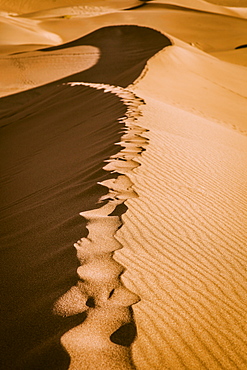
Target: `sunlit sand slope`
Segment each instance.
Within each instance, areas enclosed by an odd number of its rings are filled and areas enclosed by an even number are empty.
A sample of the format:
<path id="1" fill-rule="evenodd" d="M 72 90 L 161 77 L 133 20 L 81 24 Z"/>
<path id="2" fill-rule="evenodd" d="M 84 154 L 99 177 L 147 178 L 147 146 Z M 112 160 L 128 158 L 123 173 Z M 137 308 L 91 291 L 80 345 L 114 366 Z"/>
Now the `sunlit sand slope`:
<path id="1" fill-rule="evenodd" d="M 247 7 L 247 1 L 245 0 L 206 0 L 208 3 L 215 4 L 223 6 L 232 7 Z"/>
<path id="2" fill-rule="evenodd" d="M 247 71 L 246 67 L 236 65 L 221 61 L 185 44 L 180 44 L 181 46 L 174 45 L 163 50 L 148 62 L 145 70 L 142 75 L 135 83 L 135 91 L 140 91 L 162 102 L 166 102 L 192 112 L 200 116 L 206 117 L 214 121 L 236 129 L 243 133 L 247 133 L 246 117 L 247 111 Z"/>
<path id="3" fill-rule="evenodd" d="M 147 103 L 141 109 L 144 116 L 137 121 L 141 127 L 148 129 L 149 146 L 140 159 L 140 166 L 129 175 L 140 198 L 127 200 L 128 211 L 123 217 L 124 226 L 117 232 L 116 237 L 125 247 L 116 253 L 117 260 L 128 268 L 123 280 L 128 288 L 137 293 L 142 299 L 134 308 L 139 336 L 133 348 L 133 356 L 138 369 L 245 369 L 247 364 L 246 327 L 246 294 L 247 288 L 246 265 L 247 258 L 246 233 L 247 214 L 246 209 L 247 169 L 247 137 L 237 132 L 246 133 L 246 69 L 217 59 L 175 40 L 175 44 L 160 52 L 148 62 L 144 72 L 130 88 Z"/>
<path id="4" fill-rule="evenodd" d="M 211 13 L 226 14 L 224 15 L 236 16 L 236 13 L 230 9 L 227 8 L 223 6 L 219 6 L 216 4 L 210 3 L 206 1 L 202 0 L 152 0 L 152 3 L 157 4 L 162 4 L 167 7 L 171 6 L 175 7 L 177 6 L 184 7 L 184 9 L 192 9 Z"/>
<path id="5" fill-rule="evenodd" d="M 141 297 L 141 302 L 136 305 L 134 309 L 139 336 L 134 346 L 134 361 L 139 369 L 246 369 L 247 360 L 246 331 L 246 293 L 247 289 L 246 268 L 247 257 L 246 240 L 246 203 L 247 173 L 246 169 L 247 139 L 238 133 L 189 113 L 149 98 L 144 94 L 147 105 L 142 108 L 143 116 L 137 123 L 150 130 L 147 135 L 150 140 L 146 151 L 140 160 L 141 166 L 134 170 L 130 178 L 139 197 L 127 201 L 128 211 L 123 217 L 124 226 L 116 233 L 117 238 L 123 245 L 123 249 L 116 252 L 116 259 L 127 268 L 124 278 L 124 283 Z"/>
<path id="6" fill-rule="evenodd" d="M 172 37 L 176 37 L 188 43 L 193 43 L 199 48 L 209 52 L 219 50 L 234 49 L 235 47 L 246 43 L 246 38 L 247 34 L 246 27 L 246 20 L 221 14 L 217 14 L 179 7 L 170 7 L 163 4 L 152 3 L 131 11 L 124 10 L 111 14 L 104 14 L 98 18 L 93 17 L 85 19 L 82 26 L 82 20 L 74 16 L 69 19 L 48 19 L 40 21 L 39 25 L 45 30 L 58 34 L 64 41 L 78 37 L 78 30 L 84 34 L 90 32 L 100 27 L 117 24 L 136 24 L 142 26 L 151 27 Z"/>
<path id="7" fill-rule="evenodd" d="M 82 2 L 81 0 L 57 0 L 53 1 L 49 0 L 45 0 L 41 2 L 36 0 L 1 0 L 0 3 L 1 9 L 6 11 L 19 13 L 21 14 L 25 13 L 57 8 L 73 6 L 82 6 L 86 9 L 95 8 L 95 7 L 99 9 L 106 8 L 116 9 L 119 8 L 130 8 L 140 3 L 138 0 L 106 0 L 108 1 L 102 0 L 87 0 Z"/>
<path id="8" fill-rule="evenodd" d="M 74 73 L 91 68 L 95 64 L 96 64 L 100 56 L 100 52 L 98 48 L 91 46 L 77 46 L 62 51 L 53 51 L 45 53 L 40 51 L 36 51 L 27 53 L 22 53 L 18 55 L 10 55 L 6 57 L 0 57 L 0 68 L 1 84 L 0 95 L 4 96 L 24 90 L 33 88 L 42 84 L 54 81 Z"/>
<path id="9" fill-rule="evenodd" d="M 130 88 L 147 103 L 141 109 L 144 117 L 138 119 L 137 123 L 148 130 L 149 145 L 140 159 L 140 166 L 129 175 L 140 198 L 127 200 L 128 211 L 123 217 L 124 226 L 115 234 L 117 238 L 125 247 L 116 253 L 116 259 L 128 268 L 123 283 L 142 298 L 134 308 L 139 336 L 133 348 L 133 356 L 138 369 L 245 369 L 247 365 L 246 326 L 246 303 L 247 281 L 246 272 L 247 252 L 246 213 L 247 165 L 247 144 L 246 131 L 246 68 L 221 61 L 174 39 L 175 44 L 160 52 L 148 62 L 145 71 Z"/>

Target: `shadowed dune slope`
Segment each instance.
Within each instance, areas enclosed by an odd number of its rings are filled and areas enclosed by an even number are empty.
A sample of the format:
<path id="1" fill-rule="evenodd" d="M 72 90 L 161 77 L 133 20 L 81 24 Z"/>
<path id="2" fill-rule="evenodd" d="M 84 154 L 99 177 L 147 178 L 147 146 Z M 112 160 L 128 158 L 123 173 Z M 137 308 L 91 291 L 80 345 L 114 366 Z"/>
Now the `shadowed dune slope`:
<path id="1" fill-rule="evenodd" d="M 0 100 L 0 114 L 6 115 L 12 114 L 13 106 L 13 98 L 15 102 L 15 108 L 19 109 L 19 107 L 26 103 L 35 96 L 46 93 L 48 87 L 59 84 L 75 81 L 108 83 L 125 87 L 134 81 L 141 73 L 148 59 L 160 50 L 166 46 L 171 45 L 170 41 L 167 37 L 156 31 L 149 28 L 130 25 L 126 26 L 114 26 L 104 27 L 72 42 L 43 50 L 44 53 L 51 51 L 59 50 L 68 52 L 69 50 L 81 45 L 88 45 L 97 47 L 101 53 L 97 64 L 86 70 L 55 81 L 47 85 L 21 93 L 16 94 L 14 98 L 10 97 L 5 97 Z M 8 107 L 10 107 L 10 113 L 8 113 Z"/>
<path id="2" fill-rule="evenodd" d="M 53 302 L 76 281 L 76 269 L 78 265 L 73 243 L 79 238 L 86 235 L 85 223 L 79 215 L 80 211 L 94 207 L 100 196 L 106 193 L 106 189 L 95 183 L 109 177 L 103 169 L 103 160 L 116 152 L 118 148 L 112 144 L 120 139 L 120 126 L 116 121 L 118 117 L 124 114 L 125 110 L 122 104 L 116 97 L 85 87 L 77 87 L 72 90 L 68 87 L 59 86 L 50 88 L 50 93 L 33 100 L 21 111 L 13 115 L 10 120 L 2 120 L 1 139 L 1 172 L 2 176 L 1 187 L 1 258 L 4 263 L 1 269 L 2 293 L 1 329 L 4 341 L 1 347 L 4 369 L 39 369 L 50 368 L 61 369 L 67 367 L 69 361 L 64 359 L 63 351 L 58 347 L 59 335 L 81 321 L 83 317 L 79 316 L 72 319 L 59 319 L 52 314 Z"/>
<path id="3" fill-rule="evenodd" d="M 66 369 L 70 359 L 59 344 L 59 338 L 67 330 L 83 321 L 84 314 L 65 319 L 56 317 L 52 312 L 53 303 L 77 281 L 76 272 L 78 264 L 73 244 L 76 240 L 86 235 L 85 221 L 79 216 L 79 212 L 96 207 L 96 203 L 101 196 L 107 193 L 107 189 L 96 183 L 109 177 L 109 173 L 103 170 L 103 161 L 119 150 L 113 143 L 120 141 L 121 127 L 117 119 L 123 116 L 126 109 L 118 97 L 84 86 L 77 86 L 72 89 L 68 86 L 62 85 L 65 81 L 99 80 L 126 85 L 132 82 L 140 74 L 147 59 L 168 43 L 167 38 L 152 30 L 140 27 L 119 27 L 104 28 L 80 40 L 78 44 L 98 45 L 103 56 L 97 65 L 86 72 L 17 94 L 0 99 L 1 119 L 1 230 L 1 260 L 5 262 L 1 269 L 2 293 L 1 330 L 2 334 L 1 353 L 3 368 L 11 370 L 22 370 Z M 153 35 L 157 35 L 157 42 L 153 42 Z"/>
<path id="4" fill-rule="evenodd" d="M 112 26 L 104 27 L 74 41 L 61 45 L 43 49 L 43 53 L 56 50 L 61 50 L 81 45 L 92 45 L 100 49 L 100 58 L 97 64 L 87 70 L 64 79 L 63 82 L 79 81 L 88 82 L 107 83 L 125 87 L 137 78 L 148 60 L 161 49 L 171 44 L 170 40 L 162 34 L 154 30 L 147 27 L 140 27 L 132 25 Z M 122 50 L 117 54 L 116 50 Z"/>

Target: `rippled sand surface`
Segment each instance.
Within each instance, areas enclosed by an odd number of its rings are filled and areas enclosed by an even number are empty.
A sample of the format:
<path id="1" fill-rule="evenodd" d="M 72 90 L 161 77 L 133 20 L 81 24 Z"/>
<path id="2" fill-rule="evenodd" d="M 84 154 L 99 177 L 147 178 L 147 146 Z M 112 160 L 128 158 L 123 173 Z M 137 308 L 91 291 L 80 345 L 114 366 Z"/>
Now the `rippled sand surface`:
<path id="1" fill-rule="evenodd" d="M 146 2 L 138 1 L 94 0 L 85 2 L 62 0 L 52 1 L 1 1 L 0 75 L 1 157 L 1 227 L 3 231 L 1 239 L 2 323 L 1 349 L 3 368 L 11 370 L 68 369 L 129 369 L 148 370 L 247 369 L 246 290 L 247 237 L 246 233 L 247 145 L 246 107 L 247 83 L 246 24 L 247 2 L 235 0 L 157 0 Z"/>

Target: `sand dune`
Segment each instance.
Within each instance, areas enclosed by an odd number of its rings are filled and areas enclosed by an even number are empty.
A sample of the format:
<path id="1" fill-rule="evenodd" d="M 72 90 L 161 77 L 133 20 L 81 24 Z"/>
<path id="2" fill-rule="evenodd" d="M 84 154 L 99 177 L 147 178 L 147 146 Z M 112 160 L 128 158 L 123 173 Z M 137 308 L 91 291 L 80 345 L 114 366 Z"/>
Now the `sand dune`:
<path id="1" fill-rule="evenodd" d="M 51 2 L 1 0 L 3 34 L 1 66 L 3 71 L 1 95 L 9 95 L 0 100 L 2 139 L 2 181 L 3 257 L 3 349 L 4 367 L 11 370 L 78 369 L 132 369 L 145 370 L 210 369 L 245 370 L 247 365 L 246 236 L 247 162 L 246 89 L 247 83 L 246 60 L 246 4 L 237 0 L 158 0 L 142 4 L 138 1 L 93 1 L 85 2 L 62 0 Z"/>
<path id="2" fill-rule="evenodd" d="M 18 52 L 21 45 L 25 45 L 25 49 L 31 49 L 29 48 L 37 49 L 39 45 L 53 45 L 62 42 L 62 40 L 59 35 L 53 33 L 40 28 L 38 22 L 34 20 L 30 20 L 21 18 L 17 19 L 4 14 L 4 15 L 0 17 L 1 33 L 1 37 L 0 44 L 2 49 L 1 53 Z"/>
<path id="3" fill-rule="evenodd" d="M 206 0 L 208 3 L 215 4 L 223 6 L 232 7 L 246 7 L 247 5 L 247 4 L 246 0 L 214 0 Z"/>
<path id="4" fill-rule="evenodd" d="M 100 27 L 121 24 L 136 24 L 157 29 L 164 33 L 176 43 L 181 40 L 220 59 L 246 66 L 246 49 L 237 49 L 235 48 L 245 44 L 247 35 L 245 21 L 234 17 L 227 17 L 221 14 L 211 14 L 207 12 L 195 12 L 190 7 L 187 11 L 184 7 L 170 8 L 164 4 L 156 2 L 135 10 L 130 17 L 128 11 L 117 10 L 114 14 L 104 14 L 100 16 L 87 18 L 86 24 L 80 16 L 68 19 L 53 18 L 43 21 L 25 17 L 15 18 L 8 16 L 3 17 L 2 30 L 5 36 L 1 41 L 1 51 L 3 55 L 1 61 L 1 70 L 3 74 L 1 80 L 1 94 L 4 95 L 52 81 L 78 71 L 79 65 L 83 60 L 82 69 L 96 62 L 95 54 L 85 54 L 80 57 L 76 54 L 79 49 L 60 50 L 66 63 L 58 58 L 54 59 L 56 54 L 52 53 L 41 58 L 42 53 L 29 51 L 49 45 L 60 44 L 72 40 L 95 30 Z M 7 72 L 15 80 L 15 84 L 7 80 Z M 21 52 L 27 51 L 22 54 L 10 56 L 5 53 Z M 60 15 L 61 8 L 56 8 L 53 16 Z M 186 6 L 189 4 L 179 1 L 177 5 Z M 45 63 L 49 63 L 51 67 L 48 73 Z M 190 2 L 196 8 L 200 2 L 195 0 L 195 4 Z M 235 74 L 243 73 L 235 70 Z M 164 23 L 164 16 L 167 21 Z"/>
<path id="5" fill-rule="evenodd" d="M 72 87 L 65 81 L 77 80 L 110 80 L 128 85 L 140 74 L 148 58 L 167 44 L 167 38 L 153 30 L 131 26 L 102 29 L 83 40 L 90 45 L 100 44 L 104 55 L 95 66 L 72 76 L 23 92 L 2 98 L 0 102 L 1 118 L 1 218 L 3 234 L 1 236 L 1 256 L 5 263 L 1 270 L 2 292 L 1 356 L 4 367 L 11 369 L 67 369 L 70 361 L 68 353 L 63 349 L 59 340 L 64 333 L 85 321 L 87 313 L 78 311 L 78 305 L 73 303 L 70 307 L 70 314 L 65 316 L 55 315 L 54 312 L 64 313 L 63 304 L 70 302 L 71 294 L 63 295 L 78 281 L 77 270 L 79 262 L 76 257 L 76 251 L 73 247 L 75 241 L 87 236 L 86 221 L 78 212 L 101 206 L 96 202 L 105 195 L 107 199 L 114 197 L 124 185 L 123 200 L 130 196 L 137 196 L 131 191 L 129 183 L 121 180 L 111 185 L 112 190 L 109 195 L 106 187 L 98 184 L 110 179 L 114 179 L 118 175 L 104 171 L 101 167 L 113 165 L 102 161 L 116 154 L 121 146 L 113 144 L 120 141 L 123 127 L 122 118 L 127 110 L 120 99 L 132 97 L 133 93 L 123 92 L 121 98 L 111 93 L 111 86 L 105 93 L 81 82 Z M 123 327 L 114 327 L 110 335 L 111 339 L 118 342 L 127 333 L 127 346 L 129 347 L 135 335 L 134 325 L 130 322 L 131 312 L 128 306 L 136 302 L 136 295 L 124 289 L 118 289 L 118 293 L 111 300 L 121 307 L 125 318 L 128 311 L 129 322 L 122 322 Z M 136 154 L 142 150 L 128 143 L 121 154 L 122 158 L 132 153 Z M 121 351 L 128 364 L 133 367 L 131 361 L 130 348 Z M 72 291 L 79 300 L 79 306 L 85 303 L 76 285 Z M 112 46 L 104 42 L 109 36 L 114 43 L 114 51 L 121 50 L 121 54 L 112 55 Z M 114 212 L 116 216 L 125 211 L 126 207 L 120 204 Z M 56 308 L 56 302 L 61 296 L 62 308 Z M 136 50 L 135 59 L 129 52 L 129 48 Z M 128 170 L 121 158 L 122 171 Z M 89 296 L 88 309 L 94 304 Z M 79 363 L 73 354 L 73 363 Z M 79 38 L 77 47 L 83 41 Z M 134 164 L 129 160 L 131 169 Z M 124 64 L 120 62 L 124 55 Z M 119 243 L 115 241 L 115 248 Z"/>
<path id="6" fill-rule="evenodd" d="M 98 48 L 91 46 L 78 46 L 62 51 L 53 51 L 48 53 L 44 53 L 40 51 L 31 52 L 19 55 L 11 55 L 7 57 L 0 57 L 1 85 L 0 95 L 4 96 L 21 91 L 33 88 L 59 79 L 71 75 L 71 73 L 77 73 L 90 68 L 97 63 L 100 56 L 100 52 Z M 8 71 L 7 75 L 5 71 Z"/>
<path id="7" fill-rule="evenodd" d="M 140 160 L 141 166 L 134 170 L 129 176 L 139 197 L 127 201 L 128 211 L 123 217 L 124 226 L 117 232 L 116 237 L 123 245 L 123 249 L 115 253 L 117 260 L 128 268 L 123 280 L 128 288 L 137 293 L 142 299 L 134 309 L 139 335 L 133 349 L 134 361 L 139 369 L 245 369 L 247 364 L 246 331 L 246 239 L 246 184 L 247 180 L 246 165 L 246 137 L 218 124 L 223 123 L 246 134 L 246 75 L 246 69 L 225 63 L 180 44 L 165 49 L 150 60 L 145 71 L 130 89 L 147 103 L 141 109 L 143 117 L 138 119 L 138 124 L 148 130 L 149 145 Z M 239 98 L 227 97 L 228 93 L 237 94 Z M 180 75 L 177 63 L 185 69 Z M 236 101 L 243 95 L 242 103 Z M 192 108 L 193 102 L 198 99 L 197 103 Z M 234 109 L 231 114 L 227 107 Z"/>
<path id="8" fill-rule="evenodd" d="M 36 0 L 28 0 L 30 1 L 22 0 L 18 1 L 14 0 L 1 0 L 0 5 L 2 9 L 8 12 L 14 12 L 22 14 L 25 13 L 39 11 L 49 9 L 55 9 L 63 7 L 74 6 L 81 6 L 82 4 L 81 0 L 57 0 L 54 2 L 49 0 L 45 0 L 41 2 L 37 2 Z M 105 0 L 87 0 L 83 1 L 83 5 L 88 8 L 92 7 L 111 7 L 112 9 L 125 8 L 130 8 L 136 6 L 140 2 L 137 0 L 120 0 L 122 1 L 114 0 L 107 0 L 107 4 Z"/>
<path id="9" fill-rule="evenodd" d="M 199 116 L 203 116 L 219 123 L 225 124 L 238 130 L 246 134 L 246 126 L 247 70 L 243 66 L 239 66 L 220 61 L 198 50 L 183 45 L 179 46 L 174 45 L 157 54 L 152 60 L 148 62 L 142 77 L 135 83 L 135 92 L 143 91 L 145 96 L 151 97 L 192 112 Z M 156 71 L 163 70 L 162 76 Z M 231 105 L 226 103 L 231 101 Z"/>
<path id="10" fill-rule="evenodd" d="M 82 34 L 94 31 L 99 27 L 121 24 L 137 24 L 140 26 L 150 27 L 163 33 L 169 37 L 175 37 L 188 43 L 192 43 L 197 47 L 207 52 L 233 49 L 238 46 L 246 43 L 246 20 L 238 18 L 226 16 L 222 14 L 216 14 L 205 12 L 198 12 L 181 7 L 173 8 L 168 7 L 164 4 L 149 3 L 148 6 L 144 6 L 137 9 L 129 16 L 129 11 L 118 11 L 113 14 L 105 14 L 98 18 L 88 18 L 87 21 L 80 30 Z M 68 36 L 72 39 L 78 37 L 78 27 L 81 26 L 81 20 L 76 18 L 72 18 L 68 20 L 47 20 L 40 23 L 40 27 L 47 31 L 56 33 L 65 41 L 69 41 Z"/>

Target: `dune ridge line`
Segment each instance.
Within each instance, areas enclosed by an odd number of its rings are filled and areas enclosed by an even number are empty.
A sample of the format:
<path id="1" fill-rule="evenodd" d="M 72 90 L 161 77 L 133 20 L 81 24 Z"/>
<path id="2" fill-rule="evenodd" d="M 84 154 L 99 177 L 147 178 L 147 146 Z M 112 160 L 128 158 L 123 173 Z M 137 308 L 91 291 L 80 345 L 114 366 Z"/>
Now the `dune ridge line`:
<path id="1" fill-rule="evenodd" d="M 130 198 L 138 197 L 137 193 L 131 188 L 133 184 L 128 176 L 129 172 L 140 165 L 138 159 L 147 144 L 147 138 L 143 135 L 146 130 L 135 124 L 136 119 L 141 115 L 139 107 L 144 101 L 131 92 L 124 88 L 103 84 L 74 82 L 65 84 L 72 87 L 82 85 L 104 90 L 105 94 L 109 92 L 117 95 L 128 108 L 124 117 L 119 118 L 120 122 L 124 123 L 126 127 L 119 143 L 123 149 L 118 153 L 106 160 L 107 164 L 102 169 L 120 174 L 115 178 L 109 179 L 99 183 L 109 189 L 109 193 L 100 198 L 99 202 L 108 202 L 101 207 L 80 213 L 87 221 L 88 236 L 77 241 L 74 245 L 77 251 L 77 256 L 81 265 L 77 271 L 79 278 L 78 283 L 56 301 L 54 305 L 54 314 L 68 316 L 86 312 L 86 319 L 78 326 L 70 330 L 62 336 L 61 342 L 71 358 L 70 370 L 81 368 L 94 369 L 135 369 L 131 352 L 131 345 L 136 336 L 136 328 L 131 306 L 140 300 L 139 296 L 126 288 L 120 280 L 125 268 L 113 258 L 115 251 L 122 248 L 122 244 L 113 237 L 122 224 L 121 217 L 113 214 L 116 208 Z"/>

